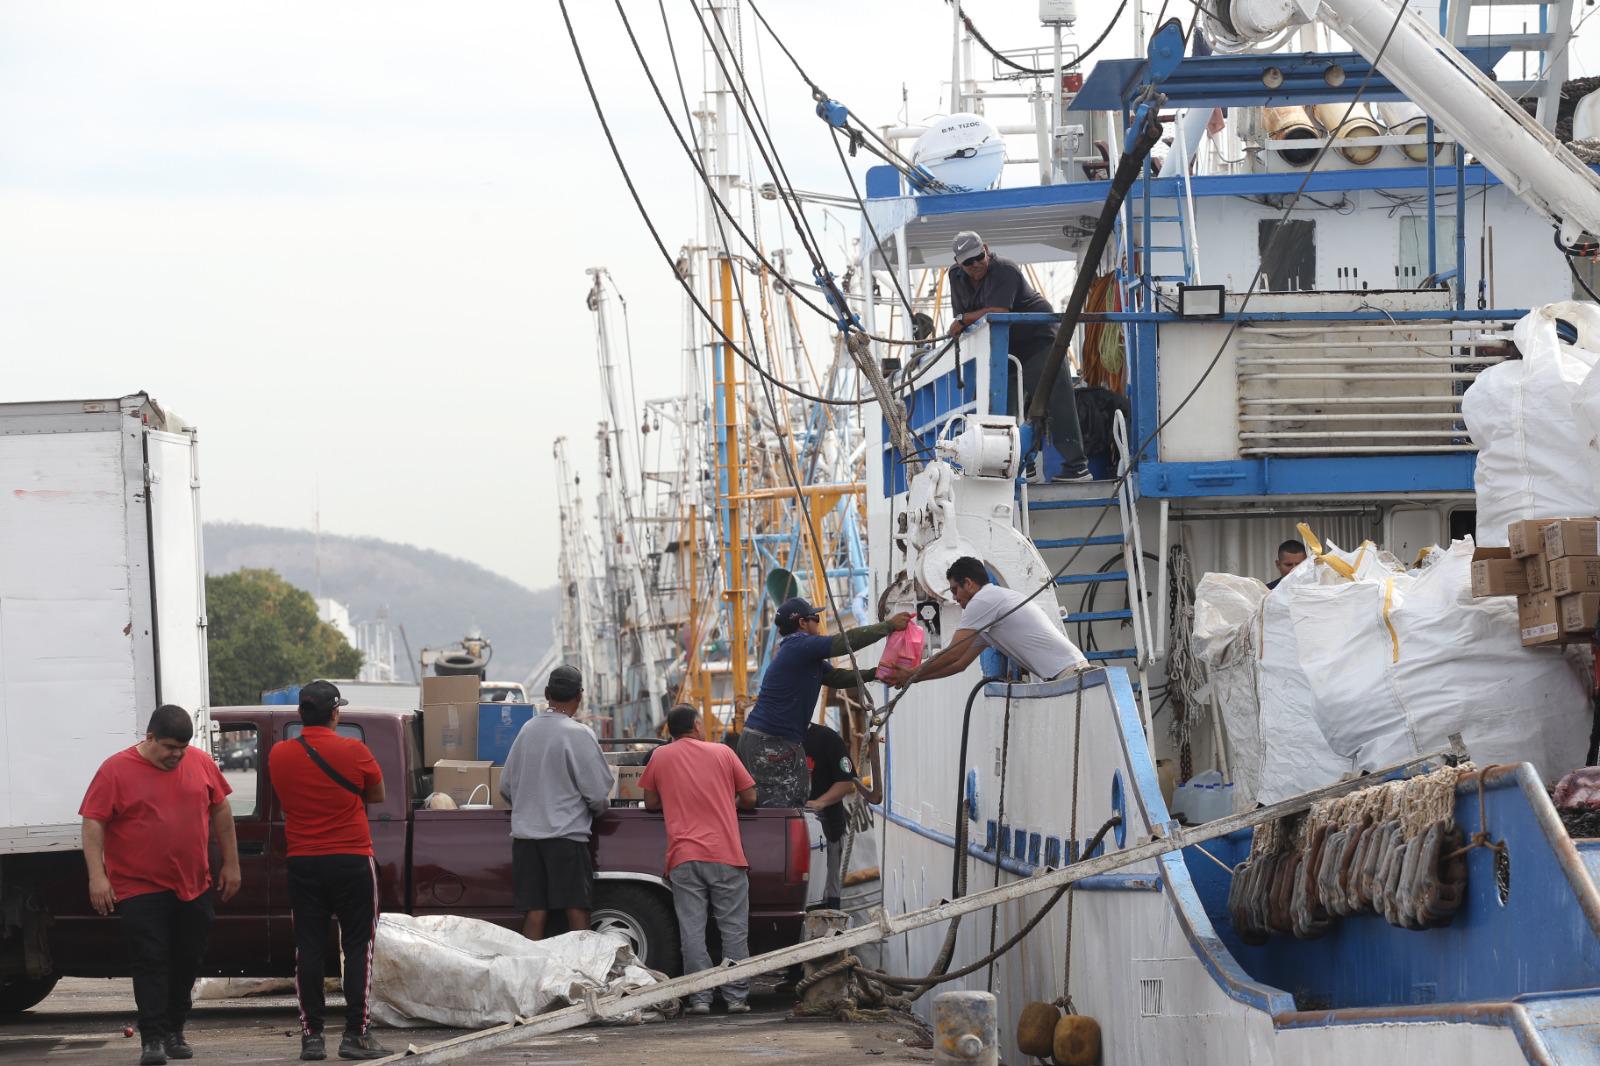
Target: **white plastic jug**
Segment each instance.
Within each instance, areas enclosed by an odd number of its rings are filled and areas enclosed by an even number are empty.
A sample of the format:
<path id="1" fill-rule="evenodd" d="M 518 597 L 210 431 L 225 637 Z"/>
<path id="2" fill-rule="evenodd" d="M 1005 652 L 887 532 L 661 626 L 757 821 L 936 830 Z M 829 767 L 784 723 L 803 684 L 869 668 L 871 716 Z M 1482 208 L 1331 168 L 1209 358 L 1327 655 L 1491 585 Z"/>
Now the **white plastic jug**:
<path id="1" fill-rule="evenodd" d="M 1233 802 L 1233 785 L 1225 781 L 1221 773 L 1213 770 L 1196 775 L 1176 787 L 1172 808 L 1174 816 L 1181 816 L 1191 824 L 1202 824 L 1231 813 Z"/>

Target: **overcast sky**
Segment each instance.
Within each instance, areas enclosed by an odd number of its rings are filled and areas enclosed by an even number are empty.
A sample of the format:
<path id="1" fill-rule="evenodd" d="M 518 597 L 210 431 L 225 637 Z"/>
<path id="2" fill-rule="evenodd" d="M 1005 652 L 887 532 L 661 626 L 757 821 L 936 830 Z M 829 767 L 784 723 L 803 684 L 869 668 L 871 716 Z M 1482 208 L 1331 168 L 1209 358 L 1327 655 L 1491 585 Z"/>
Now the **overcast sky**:
<path id="1" fill-rule="evenodd" d="M 554 0 L 511 2 L 12 2 L 0 9 L 0 401 L 78 398 L 145 390 L 201 428 L 206 517 L 310 528 L 319 497 L 324 531 L 379 536 L 460 555 L 534 587 L 554 581 L 557 539 L 550 443 L 566 434 L 575 460 L 591 468 L 600 402 L 584 267 L 606 265 L 629 300 L 640 397 L 678 392 L 682 301 L 626 195 L 589 107 Z M 949 73 L 949 8 L 936 0 L 767 0 L 761 7 L 815 79 L 875 124 L 938 114 Z M 695 235 L 696 185 L 639 72 L 611 2 L 572 0 L 577 26 L 614 126 L 670 247 Z M 797 187 L 846 193 L 843 175 L 804 86 L 747 18 L 747 60 L 765 79 L 769 119 Z M 972 0 L 964 8 L 1002 48 L 1046 43 L 1034 0 Z M 692 95 L 701 78 L 698 30 L 686 0 L 668 0 Z M 663 77 L 669 74 L 656 4 L 629 0 L 628 8 Z M 1115 4 L 1079 0 L 1081 39 L 1097 35 Z M 836 271 L 844 268 L 845 227 L 825 225 Z M 1101 54 L 1130 55 L 1133 37 L 1126 22 Z"/>

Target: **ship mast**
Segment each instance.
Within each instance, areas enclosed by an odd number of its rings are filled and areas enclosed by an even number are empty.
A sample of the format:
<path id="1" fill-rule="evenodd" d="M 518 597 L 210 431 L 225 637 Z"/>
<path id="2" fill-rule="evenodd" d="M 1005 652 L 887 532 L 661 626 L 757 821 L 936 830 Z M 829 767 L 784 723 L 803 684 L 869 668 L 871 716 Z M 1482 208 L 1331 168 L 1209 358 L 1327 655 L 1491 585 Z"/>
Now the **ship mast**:
<path id="1" fill-rule="evenodd" d="M 590 684 L 599 692 L 602 681 L 595 668 L 594 633 L 595 624 L 593 600 L 594 578 L 577 478 L 573 475 L 566 452 L 566 438 L 555 439 L 553 449 L 556 477 L 560 542 L 558 565 L 558 576 L 562 599 L 561 623 L 558 632 L 561 642 L 561 661 L 576 665 Z"/>
<path id="2" fill-rule="evenodd" d="M 630 733 L 643 735 L 653 730 L 664 709 L 666 686 L 662 661 L 665 657 L 653 597 L 647 589 L 640 546 L 641 522 L 635 511 L 636 487 L 629 471 L 626 427 L 631 416 L 619 399 L 622 395 L 608 321 L 607 272 L 603 266 L 588 269 L 594 281 L 587 301 L 595 317 L 597 351 L 603 400 L 608 417 L 599 430 L 601 487 L 599 495 L 608 592 L 616 650 L 619 703 L 626 707 L 618 724 Z M 641 707 L 637 698 L 641 680 L 648 702 Z"/>
<path id="3" fill-rule="evenodd" d="M 744 711 L 750 694 L 746 580 L 744 556 L 743 471 L 741 459 L 741 404 L 737 357 L 731 346 L 717 339 L 710 344 L 714 392 L 719 520 L 727 624 L 723 627 L 729 650 L 734 730 L 742 731 Z M 733 209 L 737 203 L 734 164 L 730 142 L 730 88 L 721 70 L 730 57 L 708 63 L 710 105 L 696 112 L 701 124 L 700 148 L 705 171 L 711 176 L 716 198 Z M 725 336 L 734 337 L 735 288 L 733 251 L 724 242 L 716 204 L 708 193 L 704 213 L 706 254 L 716 262 L 716 281 L 709 294 Z M 723 32 L 709 34 L 709 48 L 723 51 L 724 41 L 737 36 L 737 12 L 732 0 L 706 0 L 705 11 Z"/>

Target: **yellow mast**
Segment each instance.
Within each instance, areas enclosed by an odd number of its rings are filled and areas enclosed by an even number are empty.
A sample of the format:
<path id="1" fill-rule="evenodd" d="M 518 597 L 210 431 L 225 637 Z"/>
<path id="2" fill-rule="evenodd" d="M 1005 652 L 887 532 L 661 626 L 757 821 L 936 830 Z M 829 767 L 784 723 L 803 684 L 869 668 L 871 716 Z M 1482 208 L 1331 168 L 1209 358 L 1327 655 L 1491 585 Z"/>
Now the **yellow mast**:
<path id="1" fill-rule="evenodd" d="M 746 590 L 744 586 L 744 542 L 741 519 L 742 470 L 740 456 L 740 425 L 735 353 L 732 344 L 723 342 L 722 405 L 727 516 L 723 526 L 723 554 L 725 570 L 724 597 L 730 605 L 730 631 L 727 635 L 732 671 L 733 728 L 742 732 L 748 691 L 748 652 L 745 646 L 746 630 Z M 733 305 L 734 301 L 733 266 L 731 258 L 724 254 L 719 260 L 722 329 L 726 338 L 734 335 Z"/>

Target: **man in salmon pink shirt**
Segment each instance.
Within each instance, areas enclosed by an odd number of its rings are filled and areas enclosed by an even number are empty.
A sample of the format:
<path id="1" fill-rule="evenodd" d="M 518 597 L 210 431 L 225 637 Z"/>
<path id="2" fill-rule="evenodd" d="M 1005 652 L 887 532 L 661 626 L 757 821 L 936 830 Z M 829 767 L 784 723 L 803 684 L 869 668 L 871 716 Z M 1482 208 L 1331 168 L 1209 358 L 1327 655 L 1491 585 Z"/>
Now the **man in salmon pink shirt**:
<path id="1" fill-rule="evenodd" d="M 107 758 L 94 776 L 80 808 L 91 905 L 101 916 L 117 912 L 129 951 L 142 1049 L 141 1066 L 162 1066 L 171 1059 L 194 1057 L 182 1031 L 192 1005 L 191 990 L 205 952 L 216 898 L 227 901 L 239 891 L 241 877 L 234 821 L 227 797 L 231 790 L 208 753 L 190 747 L 194 727 L 188 711 L 169 703 L 153 712 L 144 741 Z M 216 890 L 213 894 L 207 841 L 214 831 L 220 848 L 221 866 Z"/>
<path id="2" fill-rule="evenodd" d="M 646 809 L 663 811 L 667 834 L 666 869 L 679 926 L 685 972 L 696 972 L 712 966 L 705 940 L 708 909 L 715 916 L 725 959 L 735 961 L 747 958 L 749 888 L 748 867 L 742 844 L 735 807 L 749 809 L 756 807 L 755 782 L 731 747 L 699 740 L 699 715 L 692 706 L 678 706 L 666 718 L 672 742 L 652 752 L 640 781 Z M 747 1013 L 748 980 L 725 983 L 720 989 L 729 1013 Z M 704 1015 L 710 1013 L 711 991 L 691 994 L 688 1014 Z"/>
<path id="3" fill-rule="evenodd" d="M 385 800 L 385 785 L 376 759 L 361 740 L 337 733 L 341 707 L 348 703 L 331 682 L 318 680 L 301 687 L 299 698 L 300 731 L 273 744 L 268 759 L 269 777 L 285 817 L 288 887 L 296 946 L 296 987 L 302 1031 L 301 1061 L 319 1061 L 327 1057 L 323 1033 L 325 1007 L 324 988 L 331 918 L 338 917 L 343 952 L 346 1027 L 338 1052 L 344 1059 L 376 1059 L 389 1054 L 371 1035 L 369 1010 L 373 945 L 378 913 L 378 882 L 366 805 Z"/>

